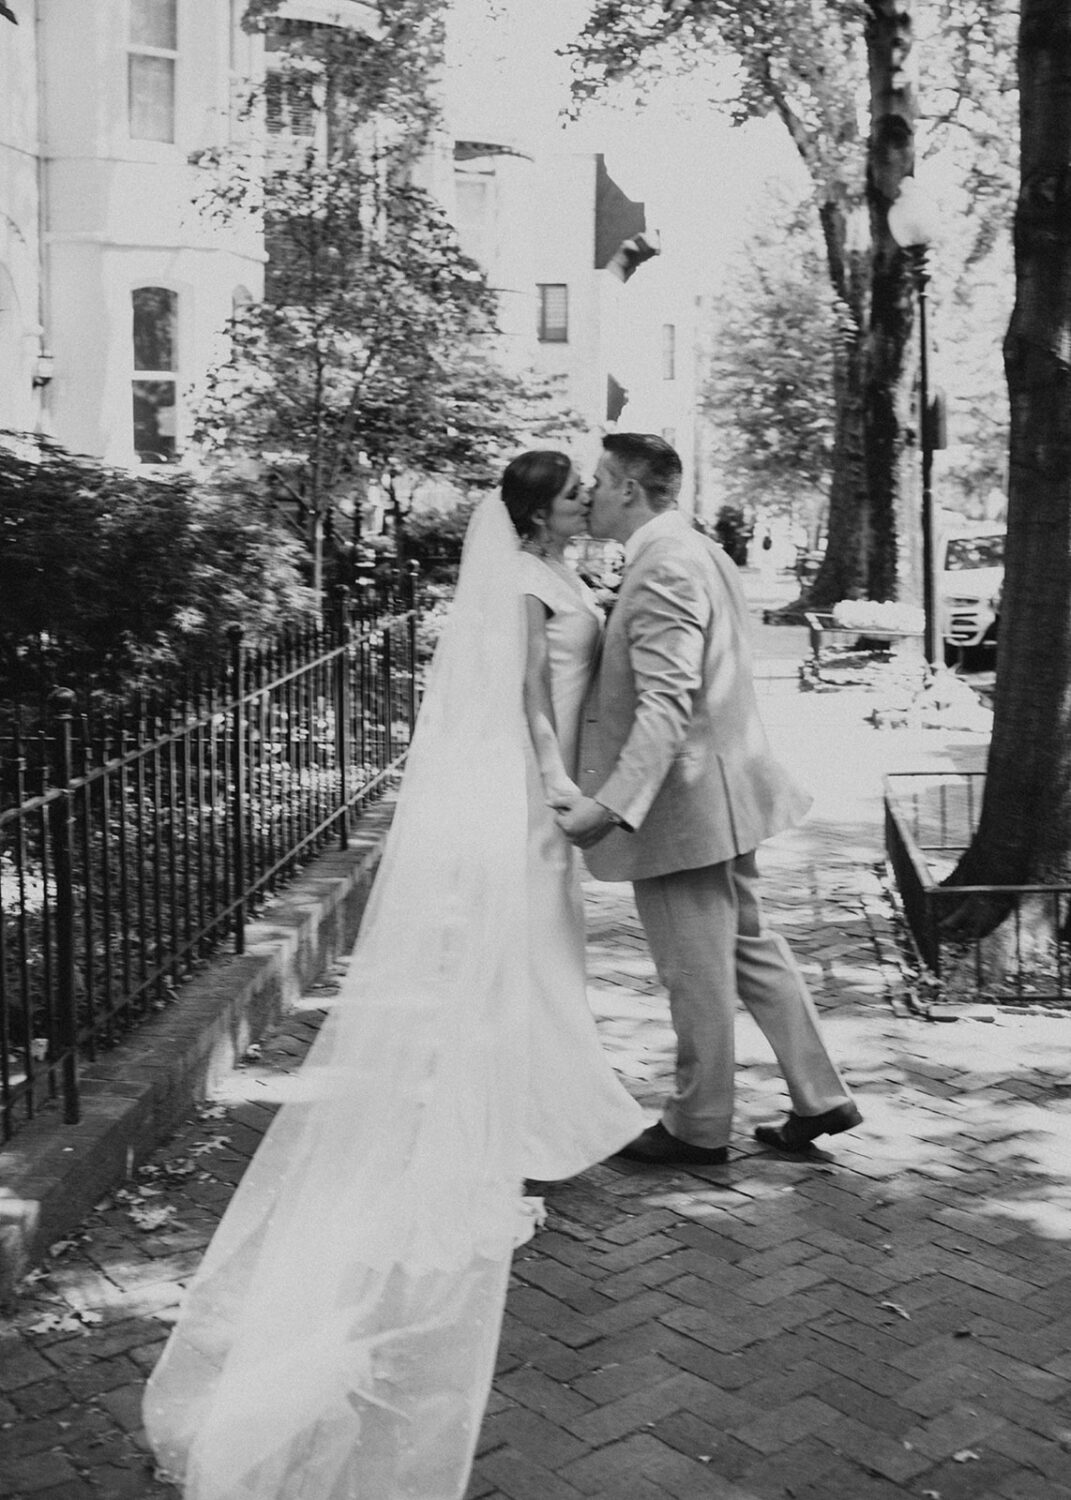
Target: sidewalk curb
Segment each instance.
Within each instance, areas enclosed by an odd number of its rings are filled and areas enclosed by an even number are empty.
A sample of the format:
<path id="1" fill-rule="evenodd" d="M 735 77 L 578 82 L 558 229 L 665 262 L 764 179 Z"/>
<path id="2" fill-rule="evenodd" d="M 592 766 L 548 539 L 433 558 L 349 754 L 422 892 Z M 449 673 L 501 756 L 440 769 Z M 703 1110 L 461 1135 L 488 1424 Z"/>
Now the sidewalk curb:
<path id="1" fill-rule="evenodd" d="M 78 1124 L 65 1124 L 58 1105 L 47 1107 L 0 1150 L 0 1302 L 10 1297 L 17 1282 L 53 1243 L 76 1226 L 105 1193 L 129 1176 L 133 1167 L 167 1138 L 193 1105 L 300 996 L 334 959 L 346 954 L 354 942 L 393 813 L 394 799 L 387 799 L 362 816 L 346 850 L 321 855 L 247 927 L 244 955 L 222 954 L 180 989 L 176 1004 L 143 1025 L 116 1049 L 81 1067 L 82 1118 Z"/>

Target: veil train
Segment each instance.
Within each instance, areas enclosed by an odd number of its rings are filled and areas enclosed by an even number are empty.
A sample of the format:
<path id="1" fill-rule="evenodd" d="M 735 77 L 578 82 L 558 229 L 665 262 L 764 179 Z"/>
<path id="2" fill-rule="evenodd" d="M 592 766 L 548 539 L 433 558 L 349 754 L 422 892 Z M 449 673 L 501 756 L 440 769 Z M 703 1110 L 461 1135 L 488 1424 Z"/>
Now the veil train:
<path id="1" fill-rule="evenodd" d="M 236 1192 L 196 1275 L 145 1395 L 144 1416 L 162 1475 L 183 1485 L 186 1500 L 458 1500 L 466 1485 L 493 1372 L 512 1250 L 532 1233 L 537 1201 L 523 1199 L 523 1104 L 527 1088 L 525 724 L 523 714 L 524 614 L 517 574 L 518 540 L 499 497 L 480 502 L 467 533 L 456 596 L 435 656 L 386 847 L 345 983 L 296 1081 Z"/>

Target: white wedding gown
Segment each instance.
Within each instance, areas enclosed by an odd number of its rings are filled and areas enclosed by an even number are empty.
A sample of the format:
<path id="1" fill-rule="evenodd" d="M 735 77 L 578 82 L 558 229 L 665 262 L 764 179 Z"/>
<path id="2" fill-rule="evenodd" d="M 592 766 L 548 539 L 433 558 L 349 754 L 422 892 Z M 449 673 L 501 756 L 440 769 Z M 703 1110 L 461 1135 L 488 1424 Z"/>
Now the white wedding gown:
<path id="1" fill-rule="evenodd" d="M 604 1057 L 586 998 L 584 920 L 578 856 L 559 830 L 547 805 L 534 753 L 529 744 L 527 758 L 529 821 L 528 875 L 531 1005 L 527 1177 L 550 1181 L 571 1176 L 612 1153 L 645 1128 L 642 1111 L 616 1077 Z M 546 622 L 555 722 L 566 768 L 575 776 L 579 746 L 581 714 L 600 642 L 602 618 L 590 590 L 571 572 L 524 553 L 520 559 L 522 589 L 543 602 L 551 612 Z"/>
<path id="2" fill-rule="evenodd" d="M 346 982 L 208 1248 L 145 1396 L 143 1417 L 162 1475 L 183 1486 L 185 1500 L 460 1500 L 465 1490 L 493 1371 L 512 1253 L 534 1230 L 539 1203 L 523 1197 L 523 1179 L 568 1176 L 615 1150 L 642 1127 L 641 1112 L 614 1077 L 600 1050 L 584 991 L 582 926 L 575 860 L 545 808 L 523 715 L 524 597 L 533 583 L 501 500 L 488 497 L 470 523 L 455 600 L 432 667 L 396 811 Z M 599 624 L 558 595 L 549 627 L 557 709 L 566 738 L 574 735 Z"/>

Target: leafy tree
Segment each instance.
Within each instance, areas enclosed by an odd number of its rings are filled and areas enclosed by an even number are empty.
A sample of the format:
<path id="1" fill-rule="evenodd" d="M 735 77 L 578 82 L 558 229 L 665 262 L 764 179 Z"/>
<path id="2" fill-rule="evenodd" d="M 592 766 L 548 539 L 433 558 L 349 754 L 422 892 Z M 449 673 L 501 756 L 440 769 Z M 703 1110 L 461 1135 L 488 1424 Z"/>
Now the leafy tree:
<path id="1" fill-rule="evenodd" d="M 911 412 L 913 303 L 905 259 L 890 237 L 885 217 L 904 177 L 913 174 L 920 97 L 914 81 L 914 15 L 908 0 L 755 0 L 743 7 L 732 0 L 679 0 L 665 5 L 643 0 L 598 0 L 572 53 L 579 69 L 577 92 L 582 97 L 612 78 L 661 66 L 696 68 L 711 58 L 731 59 L 735 67 L 733 88 L 722 102 L 737 121 L 774 112 L 781 120 L 809 173 L 838 320 L 833 352 L 835 416 L 827 556 L 812 590 L 815 604 L 862 592 L 876 598 L 895 596 L 905 575 L 911 581 L 916 537 L 912 477 L 916 421 Z M 946 136 L 965 133 L 983 110 L 971 101 L 971 84 L 991 87 L 995 66 L 970 27 L 983 20 L 985 38 L 996 34 L 1004 0 L 977 0 L 966 8 L 941 0 L 937 18 L 943 45 L 926 50 L 941 68 L 940 127 Z"/>
<path id="2" fill-rule="evenodd" d="M 164 480 L 106 467 L 96 461 L 75 456 L 44 440 L 7 436 L 0 449 L 0 698 L 36 695 L 56 683 L 74 687 L 91 678 L 109 690 L 152 681 L 175 669 L 197 669 L 219 662 L 229 625 L 239 623 L 252 639 L 262 638 L 310 609 L 312 600 L 299 578 L 299 546 L 281 541 L 256 487 L 222 476 L 210 485 L 174 470 Z"/>
<path id="3" fill-rule="evenodd" d="M 1011 406 L 1010 472 L 1006 566 L 993 728 L 984 800 L 976 836 L 949 881 L 953 885 L 1050 882 L 1071 879 L 1071 402 L 1068 397 L 1071 338 L 1071 176 L 1067 167 L 1071 125 L 1071 12 L 1062 0 L 1022 0 L 1018 55 L 1021 96 L 1021 178 L 1015 218 L 1016 302 L 1003 349 Z M 953 933 L 985 934 L 1003 919 L 1008 903 L 969 896 L 947 924 Z M 1048 908 L 1026 914 L 1042 924 L 1052 920 Z"/>
<path id="4" fill-rule="evenodd" d="M 263 213 L 269 256 L 265 298 L 243 309 L 231 328 L 231 356 L 212 375 L 196 432 L 207 452 L 260 454 L 270 471 L 274 494 L 288 505 L 313 554 L 313 589 L 322 593 L 324 535 L 342 536 L 344 515 L 359 518 L 362 490 L 370 479 L 384 487 L 399 518 L 416 479 L 432 475 L 464 488 L 489 484 L 523 432 L 568 421 L 548 382 L 504 372 L 495 359 L 496 298 L 478 265 L 464 254 L 442 208 L 413 178 L 413 164 L 427 145 L 435 117 L 431 78 L 441 40 L 441 2 L 381 3 L 383 33 L 374 39 L 339 27 L 311 27 L 271 21 L 277 6 L 264 0 L 250 9 L 248 24 L 268 28 L 275 45 L 267 108 L 300 128 L 321 132 L 268 154 L 268 174 L 229 151 L 202 159 L 216 171 L 206 204 L 216 214 Z"/>
<path id="5" fill-rule="evenodd" d="M 791 515 L 805 520 L 813 533 L 823 513 L 831 469 L 835 420 L 833 362 L 837 315 L 812 227 L 795 211 L 757 233 L 729 272 L 712 302 L 711 357 L 700 395 L 700 408 L 712 433 L 711 458 L 728 500 L 750 511 Z"/>

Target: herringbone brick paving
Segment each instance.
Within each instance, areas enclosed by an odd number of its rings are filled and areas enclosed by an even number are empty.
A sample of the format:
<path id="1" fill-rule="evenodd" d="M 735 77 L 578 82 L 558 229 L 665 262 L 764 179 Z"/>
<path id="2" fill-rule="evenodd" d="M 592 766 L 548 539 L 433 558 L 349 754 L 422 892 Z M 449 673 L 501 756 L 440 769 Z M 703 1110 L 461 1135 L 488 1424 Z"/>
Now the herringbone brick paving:
<path id="1" fill-rule="evenodd" d="M 615 1160 L 547 1190 L 548 1224 L 516 1257 L 499 1362 L 468 1500 L 785 1500 L 880 1500 L 906 1494 L 940 1500 L 1071 1500 L 1071 1095 L 1068 1020 L 1052 1014 L 969 1012 L 952 1024 L 926 1023 L 907 1007 L 894 925 L 875 867 L 880 854 L 878 772 L 903 764 L 977 753 L 977 744 L 883 736 L 863 725 L 859 699 L 798 694 L 791 661 L 763 662 L 770 728 L 818 794 L 810 822 L 767 847 L 765 866 L 770 913 L 792 942 L 823 1012 L 827 1034 L 864 1108 L 865 1125 L 808 1162 L 786 1162 L 763 1153 L 749 1138 L 753 1121 L 778 1116 L 785 1104 L 778 1074 L 755 1027 L 740 1017 L 737 1137 L 728 1167 L 655 1172 Z M 270 1116 L 273 1078 L 298 1066 L 337 978 L 331 976 L 129 1187 L 111 1197 L 30 1281 L 0 1344 L 0 1495 L 38 1500 L 138 1500 L 174 1494 L 152 1478 L 139 1436 L 139 1395 L 181 1291 Z M 627 889 L 589 886 L 591 995 L 609 1054 L 642 1101 L 656 1109 L 671 1068 L 673 1036 Z"/>

